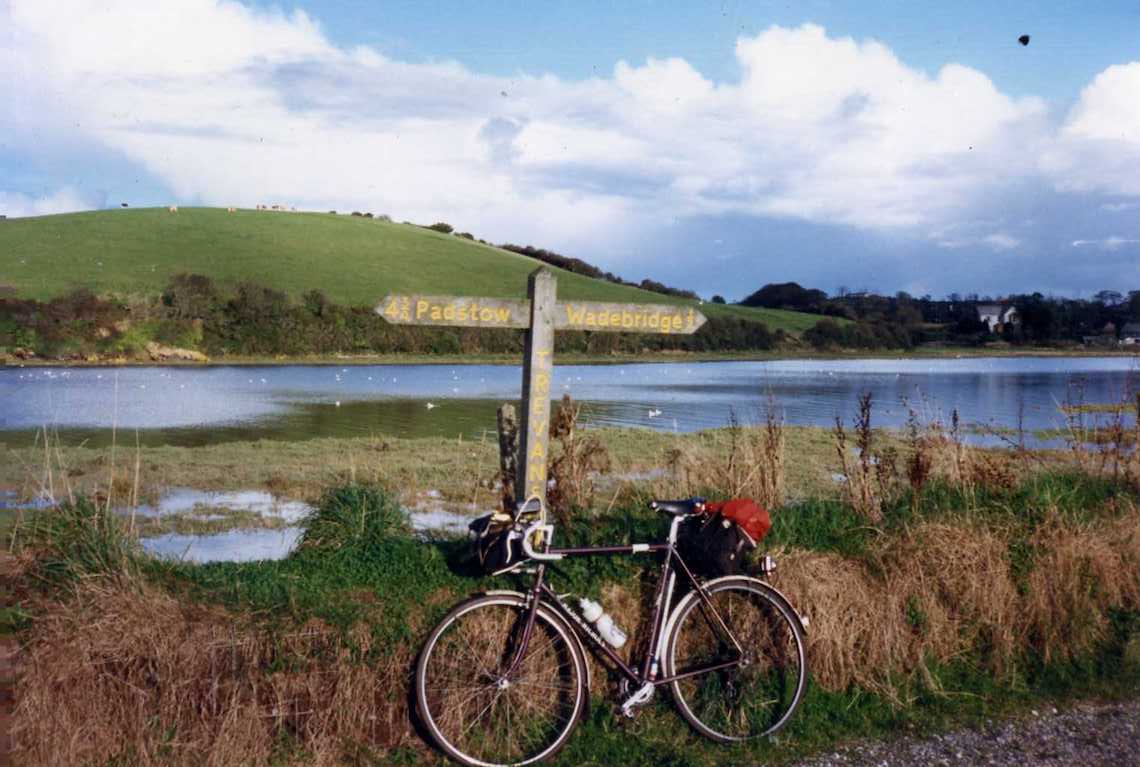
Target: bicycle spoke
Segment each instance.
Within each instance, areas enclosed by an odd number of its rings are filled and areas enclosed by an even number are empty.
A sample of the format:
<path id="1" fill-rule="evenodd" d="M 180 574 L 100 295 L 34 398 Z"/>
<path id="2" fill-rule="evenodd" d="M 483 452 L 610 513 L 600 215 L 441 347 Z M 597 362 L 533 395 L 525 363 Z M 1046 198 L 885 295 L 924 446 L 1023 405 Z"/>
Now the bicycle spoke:
<path id="1" fill-rule="evenodd" d="M 524 606 L 490 599 L 488 603 L 458 614 L 437 631 L 425 650 L 417 676 L 420 704 L 435 738 L 452 749 L 462 761 L 495 764 L 525 762 L 541 754 L 565 737 L 574 724 L 581 702 L 582 673 L 567 632 L 557 630 L 548 618 L 538 617 L 515 670 L 508 679 L 503 676 L 517 656 L 528 614 Z"/>
<path id="2" fill-rule="evenodd" d="M 671 645 L 671 673 L 681 673 L 718 665 L 740 656 L 741 664 L 692 675 L 673 684 L 681 712 L 702 731 L 719 739 L 732 740 L 757 736 L 781 725 L 798 703 L 805 671 L 800 660 L 801 656 L 790 644 L 799 642 L 788 619 L 762 591 L 746 584 L 723 584 L 709 595 L 709 605 L 702 603 L 691 606 L 678 622 Z M 745 652 L 738 656 L 737 645 Z"/>

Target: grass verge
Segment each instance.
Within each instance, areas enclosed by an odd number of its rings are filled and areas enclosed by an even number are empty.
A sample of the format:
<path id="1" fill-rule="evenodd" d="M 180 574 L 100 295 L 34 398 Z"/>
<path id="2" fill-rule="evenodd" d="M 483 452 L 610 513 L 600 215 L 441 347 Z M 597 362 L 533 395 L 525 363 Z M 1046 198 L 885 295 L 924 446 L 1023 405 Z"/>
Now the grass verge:
<path id="1" fill-rule="evenodd" d="M 430 763 L 438 760 L 410 727 L 407 706 L 408 671 L 424 635 L 455 601 L 477 589 L 508 585 L 510 580 L 471 577 L 462 541 L 415 541 L 393 496 L 373 487 L 351 484 L 324 494 L 296 553 L 279 562 L 193 566 L 144 559 L 98 506 L 81 501 L 48 515 L 22 538 L 20 565 L 3 579 L 22 613 L 7 626 L 22 639 L 30 660 L 18 688 L 14 736 L 25 763 L 232 764 Z M 795 720 L 778 740 L 728 749 L 696 738 L 662 701 L 629 725 L 615 717 L 607 676 L 595 668 L 595 707 L 558 762 L 701 765 L 783 762 L 841 739 L 925 730 L 989 716 L 1060 695 L 1135 695 L 1140 684 L 1140 512 L 1134 490 L 1122 481 L 1070 472 L 1042 472 L 1010 485 L 967 490 L 940 482 L 925 483 L 918 501 L 901 495 L 886 506 L 876 526 L 836 499 L 793 504 L 776 510 L 768 549 L 781 563 L 773 581 L 809 619 L 810 692 Z M 649 583 L 643 559 L 568 560 L 555 576 L 559 588 L 600 597 L 636 638 L 646 631 L 638 611 Z M 579 544 L 651 539 L 660 535 L 662 521 L 632 503 L 577 521 L 559 535 Z"/>

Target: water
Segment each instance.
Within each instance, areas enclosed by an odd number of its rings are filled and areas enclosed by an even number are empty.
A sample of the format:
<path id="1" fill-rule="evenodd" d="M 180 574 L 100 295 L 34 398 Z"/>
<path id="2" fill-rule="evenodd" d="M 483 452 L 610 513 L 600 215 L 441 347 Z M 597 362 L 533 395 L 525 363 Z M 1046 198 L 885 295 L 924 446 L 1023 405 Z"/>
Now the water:
<path id="1" fill-rule="evenodd" d="M 362 436 L 479 436 L 494 428 L 496 406 L 519 398 L 521 375 L 518 366 L 478 365 L 374 365 L 349 367 L 290 365 L 282 366 L 182 368 L 0 368 L 0 445 L 26 445 L 43 425 L 58 431 L 65 444 L 109 445 L 113 425 L 121 444 L 133 442 L 136 428 L 141 443 L 193 446 L 238 440 Z M 965 423 L 1005 428 L 1048 429 L 1063 425 L 1057 405 L 1079 396 L 1084 402 L 1115 402 L 1128 393 L 1140 368 L 1135 357 L 1019 358 L 810 360 L 558 366 L 554 370 L 552 393 L 568 393 L 583 404 L 587 424 L 689 431 L 726 425 L 734 413 L 743 423 L 758 420 L 765 396 L 773 394 L 788 424 L 830 426 L 838 414 L 849 421 L 863 390 L 874 395 L 876 425 L 897 426 L 906 423 L 905 397 L 928 417 L 947 417 L 956 408 Z"/>
<path id="2" fill-rule="evenodd" d="M 299 527 L 291 526 L 281 529 L 235 529 L 216 534 L 204 535 L 172 533 L 140 540 L 142 548 L 156 557 L 196 563 L 203 563 L 227 561 L 234 562 L 245 562 L 285 558 L 296 545 L 304 531 Z"/>
<path id="3" fill-rule="evenodd" d="M 153 517 L 193 512 L 197 509 L 226 509 L 232 511 L 253 513 L 265 517 L 278 518 L 291 523 L 297 523 L 313 509 L 308 503 L 278 498 L 268 492 L 256 490 L 222 491 L 203 491 L 190 488 L 172 488 L 165 491 L 155 503 L 140 505 L 134 511 L 139 515 Z"/>

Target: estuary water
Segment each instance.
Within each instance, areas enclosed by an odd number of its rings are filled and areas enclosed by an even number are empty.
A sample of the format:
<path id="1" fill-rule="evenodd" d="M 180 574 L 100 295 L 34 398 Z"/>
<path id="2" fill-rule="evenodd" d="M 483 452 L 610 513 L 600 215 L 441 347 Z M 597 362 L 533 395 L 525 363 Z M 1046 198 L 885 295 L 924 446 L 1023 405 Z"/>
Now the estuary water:
<path id="1" fill-rule="evenodd" d="M 509 365 L 284 365 L 187 367 L 57 368 L 0 368 L 0 444 L 15 446 L 33 442 L 37 430 L 46 427 L 68 444 L 108 445 L 115 429 L 120 441 L 134 442 L 136 429 L 141 443 L 191 446 L 238 440 L 363 436 L 480 436 L 494 428 L 497 405 L 520 397 L 521 370 Z M 963 423 L 980 428 L 1042 430 L 1064 425 L 1059 406 L 1065 402 L 1112 403 L 1128 396 L 1140 381 L 1140 357 L 1014 357 L 1008 358 L 794 360 L 751 362 L 692 362 L 555 366 L 551 392 L 558 398 L 565 392 L 582 404 L 586 423 L 597 426 L 643 427 L 682 432 L 760 420 L 769 399 L 789 424 L 830 426 L 838 415 L 850 423 L 860 393 L 873 393 L 875 425 L 902 426 L 910 407 L 926 418 L 948 419 L 956 408 Z"/>

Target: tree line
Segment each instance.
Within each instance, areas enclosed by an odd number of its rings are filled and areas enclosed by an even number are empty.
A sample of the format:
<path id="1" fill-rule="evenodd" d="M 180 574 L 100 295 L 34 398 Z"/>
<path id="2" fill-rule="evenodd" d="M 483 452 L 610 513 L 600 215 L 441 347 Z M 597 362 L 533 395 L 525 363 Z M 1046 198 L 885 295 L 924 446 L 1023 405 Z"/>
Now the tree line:
<path id="1" fill-rule="evenodd" d="M 391 325 L 370 307 L 337 305 L 316 289 L 296 298 L 254 282 L 243 282 L 228 292 L 207 277 L 190 273 L 173 276 L 162 294 L 148 301 L 100 297 L 83 288 L 47 301 L 0 296 L 0 348 L 41 356 L 69 358 L 97 355 L 141 356 L 148 342 L 201 351 L 212 356 L 285 356 L 400 353 L 415 354 L 523 354 L 523 331 L 515 329 L 430 327 Z M 694 352 L 771 350 L 788 339 L 782 330 L 772 332 L 765 324 L 738 318 L 713 317 L 694 335 L 655 335 L 570 331 L 556 334 L 557 353 L 626 354 L 669 350 Z"/>
<path id="2" fill-rule="evenodd" d="M 854 325 L 843 325 L 831 319 L 822 320 L 803 337 L 817 347 L 839 346 L 854 348 L 896 347 L 905 348 L 921 344 L 978 345 L 1000 341 L 1016 345 L 1069 345 L 1086 342 L 1113 343 L 1127 324 L 1140 321 L 1140 289 L 1127 292 L 1104 290 L 1087 299 L 1054 297 L 1036 293 L 1006 295 L 1000 298 L 953 293 L 939 300 L 929 295 L 917 297 L 901 291 L 890 297 L 865 291 L 853 292 L 842 290 L 835 296 L 791 282 L 767 284 L 740 302 L 746 306 L 785 309 L 816 313 L 852 321 Z M 979 307 L 989 305 L 1016 309 L 1017 321 L 991 329 L 979 316 Z"/>

